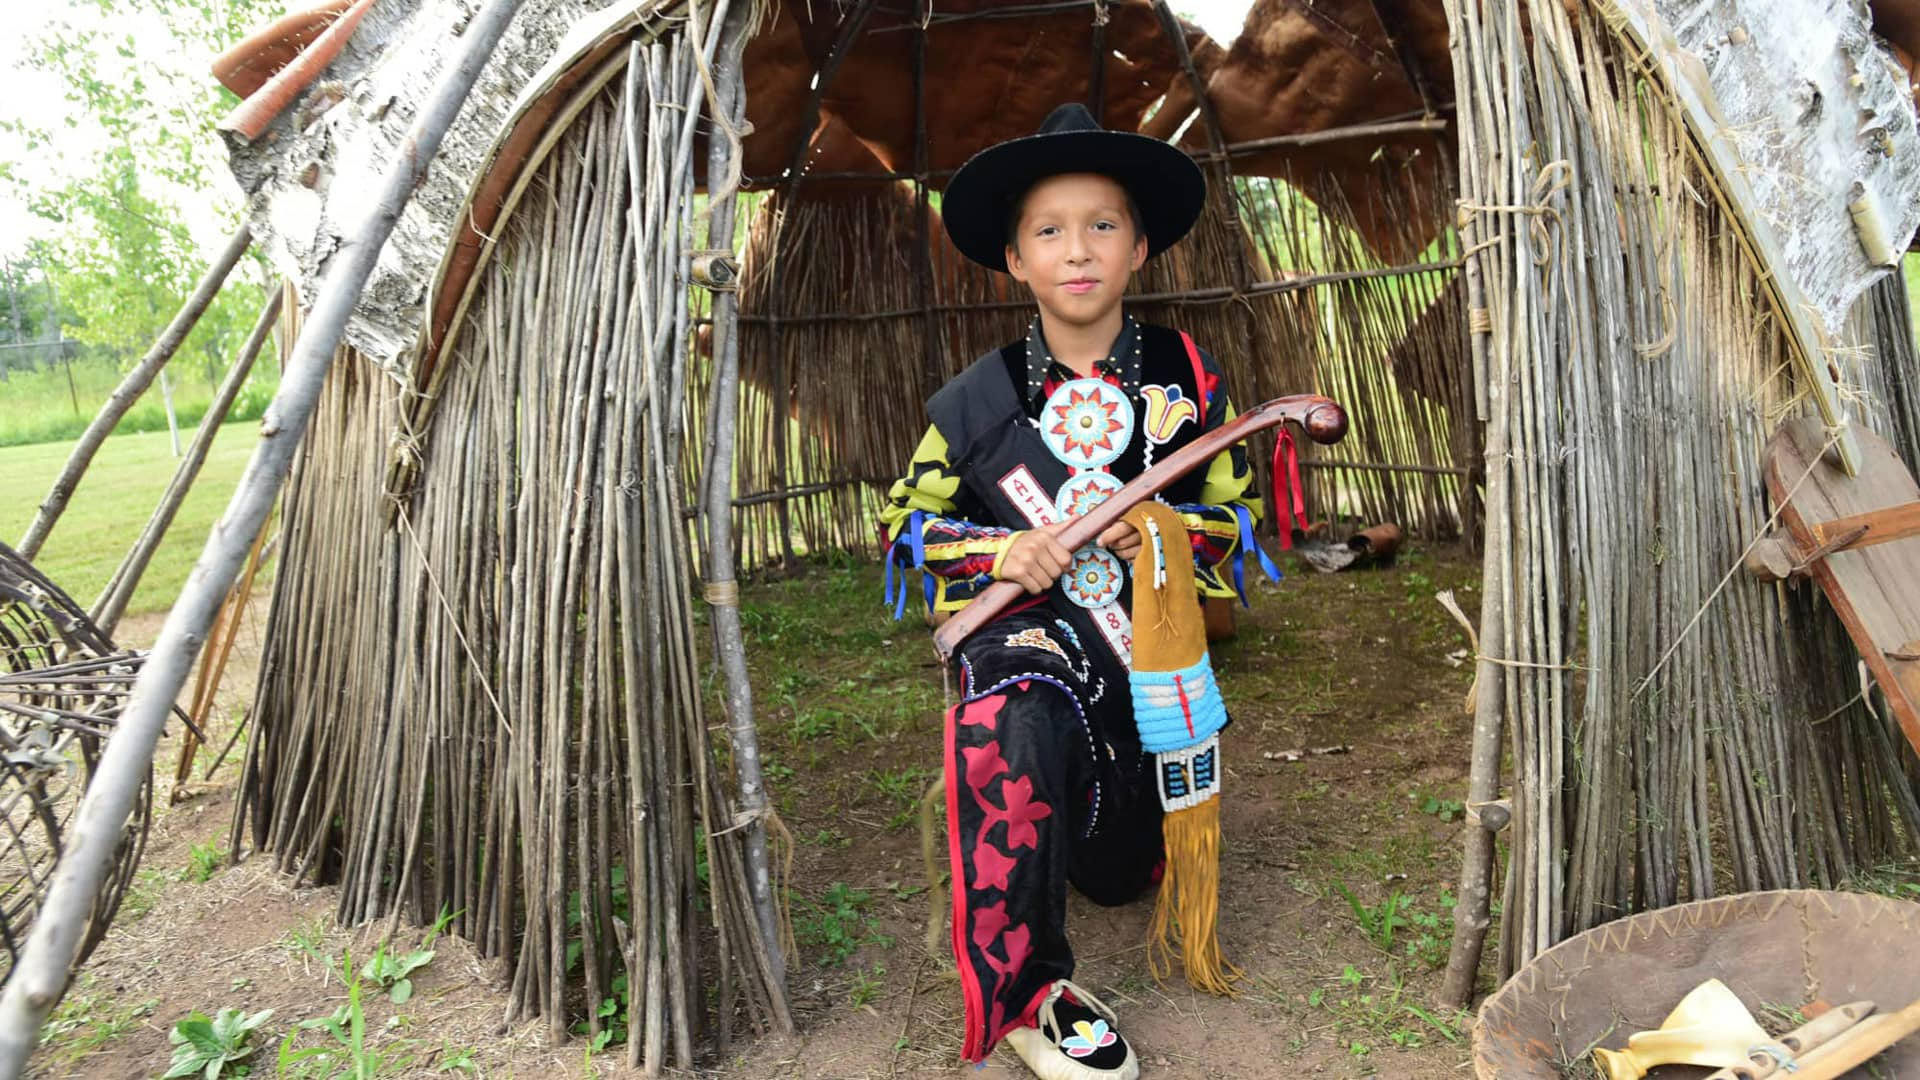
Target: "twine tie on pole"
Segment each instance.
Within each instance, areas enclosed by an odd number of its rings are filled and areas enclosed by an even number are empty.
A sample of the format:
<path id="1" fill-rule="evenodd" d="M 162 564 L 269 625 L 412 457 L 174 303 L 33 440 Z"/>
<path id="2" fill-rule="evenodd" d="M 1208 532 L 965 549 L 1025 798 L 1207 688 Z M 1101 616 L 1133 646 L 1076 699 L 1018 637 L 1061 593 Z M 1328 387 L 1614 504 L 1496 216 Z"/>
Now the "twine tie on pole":
<path id="1" fill-rule="evenodd" d="M 1472 214 L 1509 213 L 1530 217 L 1529 230 L 1535 264 L 1543 266 L 1550 260 L 1555 241 L 1564 222 L 1555 197 L 1571 186 L 1573 178 L 1571 163 L 1565 159 L 1557 159 L 1543 165 L 1536 174 L 1530 193 L 1532 201 L 1526 204 L 1491 204 L 1459 199 L 1457 220 L 1463 224 L 1470 223 Z M 1462 251 L 1462 259 L 1501 242 L 1505 237 L 1493 237 Z"/>

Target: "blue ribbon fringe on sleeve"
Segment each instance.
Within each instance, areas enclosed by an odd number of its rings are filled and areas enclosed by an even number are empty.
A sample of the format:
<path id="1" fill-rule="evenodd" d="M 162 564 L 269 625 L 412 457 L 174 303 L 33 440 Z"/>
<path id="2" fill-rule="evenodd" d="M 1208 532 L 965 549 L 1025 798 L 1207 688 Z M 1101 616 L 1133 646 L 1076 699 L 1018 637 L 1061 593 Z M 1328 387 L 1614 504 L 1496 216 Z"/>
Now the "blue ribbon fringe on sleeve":
<path id="1" fill-rule="evenodd" d="M 1135 722 L 1140 734 L 1142 747 L 1151 753 L 1164 753 L 1195 745 L 1222 730 L 1227 719 L 1223 701 L 1214 681 L 1209 658 L 1204 656 L 1195 665 L 1175 671 L 1133 671 L 1130 678 Z"/>
<path id="2" fill-rule="evenodd" d="M 912 512 L 907 522 L 885 553 L 885 576 L 883 584 L 883 603 L 893 607 L 893 619 L 898 620 L 904 617 L 908 593 L 906 566 L 920 570 L 927 608 L 930 613 L 936 603 L 937 587 L 933 575 L 925 570 L 926 555 L 924 536 L 924 526 L 929 514 L 925 511 L 917 510 Z M 895 584 L 896 565 L 900 566 L 897 591 Z"/>
<path id="3" fill-rule="evenodd" d="M 1249 550 L 1256 554 L 1262 569 L 1269 579 L 1275 582 L 1282 580 L 1282 573 L 1255 539 L 1251 512 L 1245 505 L 1236 503 L 1232 507 L 1240 524 L 1240 537 L 1233 556 L 1232 572 L 1235 589 L 1244 607 L 1251 607 L 1244 580 L 1244 571 L 1246 556 Z"/>

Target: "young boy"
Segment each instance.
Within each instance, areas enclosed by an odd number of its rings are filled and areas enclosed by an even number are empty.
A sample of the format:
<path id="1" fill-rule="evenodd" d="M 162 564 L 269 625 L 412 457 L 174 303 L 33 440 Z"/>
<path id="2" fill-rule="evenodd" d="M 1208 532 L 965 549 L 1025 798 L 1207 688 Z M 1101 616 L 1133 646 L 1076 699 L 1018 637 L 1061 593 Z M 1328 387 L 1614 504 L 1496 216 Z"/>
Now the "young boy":
<path id="1" fill-rule="evenodd" d="M 1082 552 L 1069 552 L 1056 539 L 1066 518 L 1094 506 L 1153 463 L 1233 416 L 1220 368 L 1183 333 L 1138 323 L 1122 307 L 1130 275 L 1189 231 L 1205 200 L 1205 178 L 1184 152 L 1147 136 L 1105 131 L 1080 104 L 1056 108 L 1036 134 L 984 149 L 953 176 L 942 205 L 946 229 L 960 253 L 1027 286 L 1039 310 L 1025 338 L 981 357 L 927 402 L 931 425 L 883 515 L 892 563 L 922 567 L 930 608 L 954 612 L 993 579 L 1016 581 L 1031 595 L 963 643 L 954 658 L 960 702 L 946 717 L 945 758 L 953 896 L 953 940 L 965 1004 L 964 1058 L 978 1062 L 1004 1036 L 1041 1080 L 1130 1080 L 1139 1068 L 1111 1010 L 1075 983 L 1065 924 L 1067 882 L 1100 905 L 1129 903 L 1160 879 L 1162 806 L 1133 719 L 1128 684 L 1131 638 L 1127 569 L 1142 540 L 1133 526 L 1118 523 Z M 1218 571 L 1231 558 L 1236 582 L 1260 507 L 1243 451 L 1235 446 L 1163 493 L 1187 525 L 1201 588 L 1209 595 L 1232 596 Z"/>

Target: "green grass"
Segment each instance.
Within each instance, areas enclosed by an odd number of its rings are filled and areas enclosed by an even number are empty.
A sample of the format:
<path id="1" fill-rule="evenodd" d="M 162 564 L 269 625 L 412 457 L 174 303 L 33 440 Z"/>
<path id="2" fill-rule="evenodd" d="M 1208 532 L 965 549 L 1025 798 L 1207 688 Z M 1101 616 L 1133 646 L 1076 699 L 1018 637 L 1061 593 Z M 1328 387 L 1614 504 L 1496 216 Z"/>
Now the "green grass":
<path id="1" fill-rule="evenodd" d="M 9 370 L 0 387 L 0 448 L 77 439 L 124 376 L 113 362 L 102 359 L 75 359 L 70 365 L 56 364 L 37 369 Z M 183 446 L 207 409 L 218 387 L 196 358 L 183 354 L 168 366 L 176 416 L 182 429 Z M 228 421 L 255 420 L 262 414 L 278 383 L 278 369 L 269 350 L 257 363 L 234 405 Z M 117 434 L 167 431 L 166 413 L 158 379 L 117 424 Z"/>
<path id="2" fill-rule="evenodd" d="M 1336 1038 L 1354 1059 L 1365 1059 L 1375 1050 L 1391 1047 L 1405 1049 L 1418 1048 L 1438 1038 L 1459 1045 L 1471 1020 L 1467 1014 L 1426 1008 L 1413 999 L 1399 972 L 1390 964 L 1384 977 L 1376 977 L 1349 963 L 1337 979 L 1328 978 L 1308 991 L 1307 1004 L 1312 1009 L 1323 1009 L 1332 1014 Z"/>
<path id="3" fill-rule="evenodd" d="M 868 911 L 873 899 L 869 890 L 853 888 L 841 881 L 834 881 L 817 901 L 801 896 L 794 896 L 794 930 L 798 944 L 817 953 L 827 964 L 842 965 L 865 945 L 875 945 L 883 949 L 893 946 L 893 938 L 879 932 L 878 919 Z"/>
<path id="4" fill-rule="evenodd" d="M 222 868 L 228 853 L 224 848 L 219 847 L 216 840 L 209 841 L 192 845 L 189 857 L 189 864 L 181 873 L 181 879 L 195 883 L 203 883 L 209 880 Z"/>
<path id="5" fill-rule="evenodd" d="M 43 1026 L 39 1041 L 43 1063 L 63 1071 L 96 1050 L 138 1027 L 159 1005 L 159 1000 L 150 998 L 136 1002 L 119 1000 L 108 990 L 97 985 L 94 976 L 87 974 L 82 977 Z M 80 1075 L 74 1071 L 62 1075 Z"/>
<path id="6" fill-rule="evenodd" d="M 102 446 L 35 564 L 83 607 L 90 606 L 140 533 L 178 467 L 165 432 L 112 436 Z M 257 440 L 255 423 L 228 424 L 215 440 L 203 469 L 129 604 L 127 615 L 165 611 L 179 592 L 212 527 L 226 505 Z M 73 447 L 65 442 L 0 448 L 0 535 L 10 544 L 19 542 Z M 182 432 L 183 446 L 191 437 L 191 431 Z M 0 398 L 0 416 L 5 414 L 4 398 Z"/>

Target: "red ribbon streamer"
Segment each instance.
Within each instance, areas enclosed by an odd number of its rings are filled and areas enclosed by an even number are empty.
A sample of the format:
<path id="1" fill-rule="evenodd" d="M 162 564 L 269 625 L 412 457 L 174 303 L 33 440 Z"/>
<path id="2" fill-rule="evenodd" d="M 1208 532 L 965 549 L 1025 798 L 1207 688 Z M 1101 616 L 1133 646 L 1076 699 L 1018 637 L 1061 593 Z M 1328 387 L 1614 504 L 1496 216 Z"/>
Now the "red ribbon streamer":
<path id="1" fill-rule="evenodd" d="M 1292 548 L 1291 533 L 1296 524 L 1304 533 L 1309 524 L 1304 508 L 1303 492 L 1297 450 L 1289 428 L 1282 424 L 1276 438 L 1271 466 L 1274 505 L 1278 516 L 1276 521 L 1280 545 L 1283 550 Z"/>

